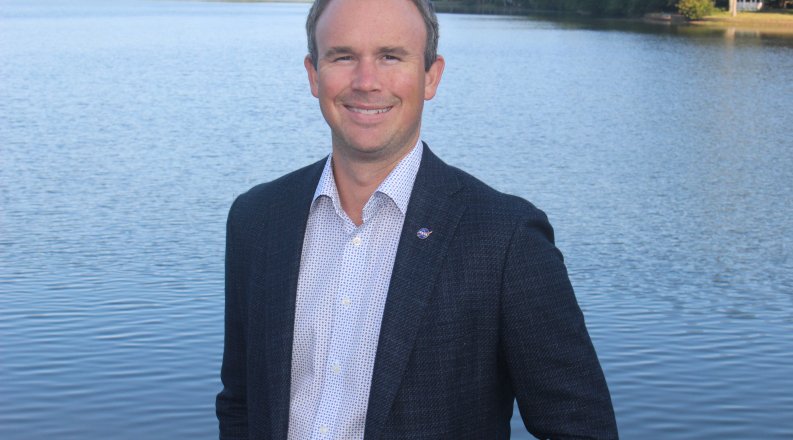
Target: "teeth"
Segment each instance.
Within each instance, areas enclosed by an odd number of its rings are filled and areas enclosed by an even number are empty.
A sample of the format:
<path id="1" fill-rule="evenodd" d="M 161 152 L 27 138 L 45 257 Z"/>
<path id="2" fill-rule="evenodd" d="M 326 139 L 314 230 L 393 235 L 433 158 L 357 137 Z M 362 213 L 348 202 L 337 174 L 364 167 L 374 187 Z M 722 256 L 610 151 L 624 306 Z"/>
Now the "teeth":
<path id="1" fill-rule="evenodd" d="M 380 109 L 366 109 L 351 107 L 347 107 L 352 111 L 358 113 L 370 115 L 379 114 L 387 112 L 392 108 L 388 107 Z"/>

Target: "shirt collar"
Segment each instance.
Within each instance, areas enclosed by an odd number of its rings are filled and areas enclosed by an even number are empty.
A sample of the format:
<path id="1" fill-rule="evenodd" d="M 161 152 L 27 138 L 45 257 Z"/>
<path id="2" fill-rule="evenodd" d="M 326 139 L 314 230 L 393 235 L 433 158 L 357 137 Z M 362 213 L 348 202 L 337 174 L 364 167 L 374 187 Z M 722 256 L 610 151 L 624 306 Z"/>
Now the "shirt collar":
<path id="1" fill-rule="evenodd" d="M 405 215 L 415 179 L 420 165 L 423 152 L 422 143 L 420 138 L 411 151 L 406 155 L 380 184 L 373 195 L 381 193 L 392 199 L 403 215 Z M 332 153 L 327 159 L 312 200 L 312 205 L 321 196 L 327 196 L 332 200 L 334 207 L 340 216 L 342 212 L 338 191 L 332 171 Z"/>

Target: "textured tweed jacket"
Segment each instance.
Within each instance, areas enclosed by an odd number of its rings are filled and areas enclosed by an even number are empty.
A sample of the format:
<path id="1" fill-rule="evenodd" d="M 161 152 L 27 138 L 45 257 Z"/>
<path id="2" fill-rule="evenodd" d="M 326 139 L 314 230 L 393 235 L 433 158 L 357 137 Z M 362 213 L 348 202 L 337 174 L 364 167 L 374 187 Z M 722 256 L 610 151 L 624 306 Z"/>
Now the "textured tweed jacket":
<path id="1" fill-rule="evenodd" d="M 526 428 L 538 438 L 617 438 L 617 431 L 608 389 L 572 290 L 561 255 L 553 243 L 553 232 L 545 214 L 523 199 L 499 193 L 467 174 L 442 162 L 425 145 L 399 244 L 383 318 L 374 368 L 366 422 L 365 439 L 508 439 L 515 397 Z M 304 233 L 312 197 L 324 165 L 321 161 L 271 182 L 255 187 L 235 200 L 227 222 L 225 346 L 221 376 L 223 386 L 216 403 L 221 439 L 287 439 L 290 390 L 290 369 L 297 284 Z M 427 239 L 419 239 L 416 232 L 423 227 L 433 231 Z"/>

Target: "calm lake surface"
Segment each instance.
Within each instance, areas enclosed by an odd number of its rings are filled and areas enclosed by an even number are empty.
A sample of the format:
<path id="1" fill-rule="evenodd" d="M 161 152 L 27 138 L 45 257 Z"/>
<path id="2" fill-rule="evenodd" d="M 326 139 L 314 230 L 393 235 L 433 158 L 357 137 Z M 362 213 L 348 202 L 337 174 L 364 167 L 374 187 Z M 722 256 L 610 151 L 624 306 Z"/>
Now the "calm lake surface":
<path id="1" fill-rule="evenodd" d="M 329 153 L 329 134 L 305 79 L 303 21 L 309 5 L 179 2 L 132 0 L 80 2 L 0 0 L 0 439 L 209 439 L 217 436 L 214 406 L 222 349 L 224 223 L 232 198 L 254 185 L 316 160 Z M 529 199 L 549 213 L 609 383 L 623 439 L 793 438 L 793 80 L 793 39 L 755 33 L 512 17 L 441 15 L 441 48 L 448 65 L 437 97 L 426 106 L 423 137 L 443 159 L 503 190 Z M 530 438 L 515 416 L 514 439 Z"/>

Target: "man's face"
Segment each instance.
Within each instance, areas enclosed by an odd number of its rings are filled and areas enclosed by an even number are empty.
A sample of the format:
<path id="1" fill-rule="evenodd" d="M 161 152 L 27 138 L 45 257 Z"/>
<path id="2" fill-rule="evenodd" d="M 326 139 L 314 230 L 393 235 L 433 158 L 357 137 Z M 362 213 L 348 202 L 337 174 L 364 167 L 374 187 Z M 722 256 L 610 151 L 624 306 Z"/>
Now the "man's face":
<path id="1" fill-rule="evenodd" d="M 416 6 L 408 0 L 332 0 L 322 14 L 317 22 L 316 37 L 318 59 L 316 70 L 308 56 L 305 61 L 313 95 L 318 98 L 323 115 L 332 130 L 334 152 L 357 160 L 370 161 L 399 158 L 415 145 L 418 139 L 424 100 L 434 97 L 444 66 L 443 58 L 439 58 L 426 73 L 424 67 L 424 53 L 426 34 L 424 22 Z"/>

